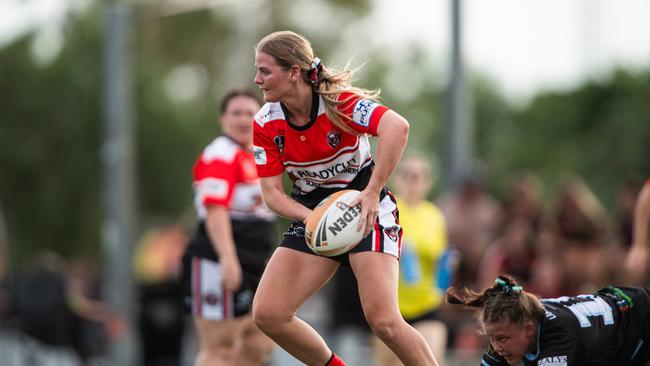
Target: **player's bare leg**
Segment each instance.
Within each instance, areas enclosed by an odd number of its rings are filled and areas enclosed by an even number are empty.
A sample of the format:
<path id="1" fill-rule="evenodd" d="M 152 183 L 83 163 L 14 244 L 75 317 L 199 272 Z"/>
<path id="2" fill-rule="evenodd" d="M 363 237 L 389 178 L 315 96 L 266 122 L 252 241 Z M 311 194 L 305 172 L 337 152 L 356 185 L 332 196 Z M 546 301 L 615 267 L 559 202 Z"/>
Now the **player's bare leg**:
<path id="1" fill-rule="evenodd" d="M 398 266 L 398 260 L 390 254 L 371 252 L 350 253 L 350 263 L 357 279 L 360 297 L 366 319 L 375 334 L 395 353 L 406 366 L 425 366 L 438 365 L 429 347 L 421 335 L 412 327 L 404 321 L 399 311 L 397 300 Z"/>
<path id="2" fill-rule="evenodd" d="M 253 302 L 253 317 L 256 325 L 286 351 L 302 362 L 310 366 L 323 366 L 333 354 L 322 338 L 311 326 L 295 316 L 298 309 L 306 300 L 329 281 L 338 268 L 339 263 L 329 259 L 286 248 L 278 247 L 272 256 L 263 275 Z"/>
<path id="3" fill-rule="evenodd" d="M 267 364 L 275 344 L 272 340 L 257 328 L 253 322 L 252 316 L 248 315 L 243 320 L 243 328 L 241 336 L 237 340 L 234 347 L 233 365 L 242 366 L 262 366 Z"/>
<path id="4" fill-rule="evenodd" d="M 221 321 L 207 320 L 195 317 L 194 323 L 197 334 L 199 351 L 194 364 L 196 366 L 228 366 L 232 365 L 233 359 L 233 346 L 242 329 L 242 323 L 241 319 L 232 319 Z"/>

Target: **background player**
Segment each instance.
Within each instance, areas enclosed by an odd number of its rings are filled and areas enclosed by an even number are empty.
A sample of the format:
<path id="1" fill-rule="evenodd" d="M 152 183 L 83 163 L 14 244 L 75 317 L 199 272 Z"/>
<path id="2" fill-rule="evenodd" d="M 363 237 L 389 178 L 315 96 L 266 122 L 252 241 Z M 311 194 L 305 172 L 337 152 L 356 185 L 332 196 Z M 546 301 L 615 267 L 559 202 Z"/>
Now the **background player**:
<path id="1" fill-rule="evenodd" d="M 186 311 L 192 314 L 198 338 L 199 350 L 195 365 L 264 365 L 273 347 L 273 342 L 254 326 L 250 313 L 253 296 L 272 246 L 274 238 L 274 216 L 263 203 L 251 148 L 252 142 L 252 118 L 261 105 L 257 96 L 250 90 L 233 90 L 224 97 L 221 107 L 220 121 L 223 132 L 205 148 L 194 165 L 195 206 L 200 220 L 196 234 L 190 242 L 183 258 L 183 267 Z"/>

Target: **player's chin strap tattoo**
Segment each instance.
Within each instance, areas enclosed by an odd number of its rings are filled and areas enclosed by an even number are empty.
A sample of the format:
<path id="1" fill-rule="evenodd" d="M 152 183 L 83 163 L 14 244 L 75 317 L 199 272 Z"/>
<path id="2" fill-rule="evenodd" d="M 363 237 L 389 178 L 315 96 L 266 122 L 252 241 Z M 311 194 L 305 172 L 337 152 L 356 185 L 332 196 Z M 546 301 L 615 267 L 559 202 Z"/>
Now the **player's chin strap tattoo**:
<path id="1" fill-rule="evenodd" d="M 500 290 L 503 294 L 513 296 L 513 297 L 518 295 L 522 292 L 523 288 L 521 285 L 517 285 L 516 283 L 512 282 L 512 280 L 507 277 L 499 275 L 497 279 L 495 279 L 495 283 Z"/>
<path id="2" fill-rule="evenodd" d="M 311 66 L 308 72 L 307 73 L 307 77 L 311 84 L 317 84 L 320 80 L 319 76 L 323 68 L 322 63 L 320 59 L 316 57 L 312 60 Z"/>

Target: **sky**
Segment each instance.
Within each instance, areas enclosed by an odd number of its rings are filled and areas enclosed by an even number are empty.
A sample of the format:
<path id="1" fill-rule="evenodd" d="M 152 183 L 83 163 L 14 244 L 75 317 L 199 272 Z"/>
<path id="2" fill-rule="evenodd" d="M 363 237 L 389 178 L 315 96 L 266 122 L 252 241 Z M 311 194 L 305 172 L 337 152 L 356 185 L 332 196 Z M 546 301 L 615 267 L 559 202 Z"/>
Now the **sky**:
<path id="1" fill-rule="evenodd" d="M 540 90 L 569 88 L 588 77 L 600 77 L 614 65 L 648 69 L 650 61 L 650 1 L 644 0 L 462 0 L 463 56 L 466 66 L 490 78 L 504 94 L 512 98 L 525 98 Z M 390 48 L 398 48 L 411 38 L 429 49 L 431 58 L 445 71 L 449 61 L 451 0 L 375 0 L 377 4 L 369 21 L 359 24 L 359 28 L 371 29 L 372 41 Z M 67 11 L 78 11 L 88 5 L 91 0 L 1 0 L 0 5 L 0 47 L 9 42 L 17 35 L 35 27 L 45 29 L 37 39 L 35 52 L 44 58 L 55 54 L 60 45 L 56 30 Z"/>
<path id="2" fill-rule="evenodd" d="M 469 68 L 479 71 L 497 82 L 506 94 L 512 97 L 527 96 L 539 90 L 568 88 L 587 78 L 600 77 L 615 65 L 647 69 L 650 65 L 650 1 L 644 0 L 463 0 L 461 5 L 463 30 L 462 41 L 463 58 Z M 389 42 L 403 42 L 404 37 L 412 37 L 429 46 L 440 62 L 448 64 L 451 28 L 450 18 L 451 10 L 450 0 L 381 0 L 381 6 L 376 15 L 382 25 L 382 34 L 388 35 Z"/>

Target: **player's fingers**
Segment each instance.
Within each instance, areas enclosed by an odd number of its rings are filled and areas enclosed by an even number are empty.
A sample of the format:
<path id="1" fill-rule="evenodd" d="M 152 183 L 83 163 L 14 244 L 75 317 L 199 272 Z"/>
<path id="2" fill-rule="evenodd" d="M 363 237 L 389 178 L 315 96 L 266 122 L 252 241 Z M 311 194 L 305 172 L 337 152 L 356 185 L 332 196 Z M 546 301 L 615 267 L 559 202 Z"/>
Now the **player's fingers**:
<path id="1" fill-rule="evenodd" d="M 310 210 L 310 212 L 305 218 L 302 222 L 306 225 L 308 220 L 309 220 L 310 217 L 313 212 L 313 210 Z"/>
<path id="2" fill-rule="evenodd" d="M 376 219 L 376 211 L 371 211 L 369 213 L 365 229 L 364 236 L 364 237 L 368 235 L 373 230 Z"/>
<path id="3" fill-rule="evenodd" d="M 366 209 L 365 205 L 361 205 L 361 214 L 359 222 L 357 226 L 357 231 L 361 231 L 365 230 L 366 226 L 367 216 L 367 207 Z"/>

